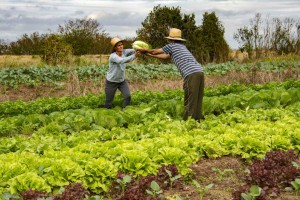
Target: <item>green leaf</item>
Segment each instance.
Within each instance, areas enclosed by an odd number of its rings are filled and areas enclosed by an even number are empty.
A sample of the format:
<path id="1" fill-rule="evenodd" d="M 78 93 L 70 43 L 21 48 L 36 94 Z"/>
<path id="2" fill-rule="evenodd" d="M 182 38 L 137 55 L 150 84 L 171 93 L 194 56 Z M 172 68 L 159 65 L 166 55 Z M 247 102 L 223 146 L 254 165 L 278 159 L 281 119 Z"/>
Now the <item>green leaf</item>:
<path id="1" fill-rule="evenodd" d="M 127 175 L 123 177 L 123 181 L 126 183 L 132 182 L 131 181 L 131 177 L 128 175 Z"/>
<path id="2" fill-rule="evenodd" d="M 159 191 L 160 190 L 160 186 L 158 185 L 156 181 L 152 181 L 151 184 L 151 188 L 155 191 Z"/>
<path id="3" fill-rule="evenodd" d="M 205 185 L 205 189 L 211 189 L 214 185 L 215 184 L 210 184 L 206 186 Z"/>
<path id="4" fill-rule="evenodd" d="M 252 185 L 250 188 L 250 191 L 252 195 L 256 197 L 259 196 L 260 196 L 261 192 L 262 189 L 256 185 Z"/>
<path id="5" fill-rule="evenodd" d="M 241 195 L 244 200 L 253 200 L 253 199 L 250 195 L 243 193 Z"/>

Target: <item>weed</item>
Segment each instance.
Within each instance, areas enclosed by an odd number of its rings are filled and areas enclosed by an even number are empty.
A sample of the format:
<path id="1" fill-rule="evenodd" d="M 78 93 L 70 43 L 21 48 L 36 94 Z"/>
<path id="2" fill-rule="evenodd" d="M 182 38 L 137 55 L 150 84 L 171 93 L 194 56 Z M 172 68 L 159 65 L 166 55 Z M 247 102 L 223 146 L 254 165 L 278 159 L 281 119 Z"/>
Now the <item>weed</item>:
<path id="1" fill-rule="evenodd" d="M 214 184 L 210 184 L 203 187 L 195 180 L 193 180 L 192 183 L 195 187 L 196 186 L 197 189 L 199 193 L 200 199 L 201 200 L 203 199 L 203 197 L 205 194 L 207 190 L 212 188 Z"/>
<path id="2" fill-rule="evenodd" d="M 173 185 L 174 181 L 175 181 L 180 178 L 181 178 L 181 175 L 172 176 L 172 175 L 171 171 L 170 171 L 166 169 L 165 171 L 166 171 L 169 177 L 170 182 L 170 186 L 172 189 Z"/>
<path id="3" fill-rule="evenodd" d="M 127 187 L 127 184 L 131 182 L 131 177 L 128 175 L 124 176 L 122 179 L 118 179 L 116 180 L 118 184 L 119 183 L 121 188 L 122 196 L 124 196 L 126 185 Z"/>
<path id="4" fill-rule="evenodd" d="M 256 185 L 252 185 L 250 188 L 250 192 L 248 193 L 242 193 L 241 195 L 244 200 L 253 200 L 257 197 L 260 196 L 261 192 L 262 189 Z"/>
<path id="5" fill-rule="evenodd" d="M 162 191 L 160 187 L 157 183 L 156 181 L 152 181 L 150 186 L 151 190 L 146 190 L 147 194 L 151 195 L 154 199 L 155 197 L 156 199 L 157 195 L 162 194 L 163 191 Z"/>
<path id="6" fill-rule="evenodd" d="M 211 168 L 211 169 L 216 172 L 220 175 L 219 179 L 222 180 L 225 176 L 227 174 L 231 174 L 235 172 L 231 169 L 226 169 L 222 170 L 218 168 L 214 167 Z"/>
<path id="7" fill-rule="evenodd" d="M 298 178 L 295 179 L 295 180 L 291 182 L 292 187 L 286 187 L 285 189 L 288 191 L 295 191 L 296 195 L 299 195 L 300 193 L 300 179 Z"/>

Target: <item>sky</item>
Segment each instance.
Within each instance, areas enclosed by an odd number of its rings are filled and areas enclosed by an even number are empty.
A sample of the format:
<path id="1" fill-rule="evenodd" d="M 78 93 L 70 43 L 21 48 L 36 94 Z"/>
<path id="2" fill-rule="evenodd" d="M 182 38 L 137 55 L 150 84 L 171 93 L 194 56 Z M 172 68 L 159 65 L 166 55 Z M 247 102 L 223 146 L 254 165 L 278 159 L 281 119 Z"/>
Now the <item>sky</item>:
<path id="1" fill-rule="evenodd" d="M 250 25 L 250 20 L 254 18 L 256 13 L 260 13 L 263 20 L 269 18 L 278 18 L 283 19 L 288 18 L 292 18 L 299 22 L 300 18 L 300 0 L 162 0 L 158 1 L 142 0 L 0 0 L 0 39 L 8 42 L 15 41 L 23 36 L 23 34 L 31 34 L 36 31 L 40 34 L 47 33 L 56 33 L 59 25 L 63 25 L 69 20 L 82 19 L 86 17 L 97 20 L 102 27 L 104 31 L 112 37 L 118 36 L 124 39 L 128 37 L 136 37 L 136 30 L 142 28 L 141 24 L 146 18 L 155 6 L 180 7 L 181 14 L 195 14 L 196 26 L 202 25 L 202 17 L 205 12 L 215 12 L 225 29 L 225 39 L 231 48 L 235 49 L 238 48 L 238 43 L 233 37 L 239 28 Z"/>

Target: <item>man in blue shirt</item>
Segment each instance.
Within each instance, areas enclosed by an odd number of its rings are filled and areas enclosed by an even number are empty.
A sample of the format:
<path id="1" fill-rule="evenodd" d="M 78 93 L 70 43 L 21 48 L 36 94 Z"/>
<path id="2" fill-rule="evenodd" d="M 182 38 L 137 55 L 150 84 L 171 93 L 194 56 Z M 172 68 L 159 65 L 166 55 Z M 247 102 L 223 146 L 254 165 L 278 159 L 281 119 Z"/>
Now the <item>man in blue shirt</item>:
<path id="1" fill-rule="evenodd" d="M 204 90 L 204 75 L 202 66 L 196 60 L 189 50 L 188 50 L 183 42 L 187 41 L 181 37 L 181 30 L 176 28 L 172 28 L 169 33 L 168 39 L 169 43 L 161 48 L 157 49 L 147 50 L 149 49 L 137 49 L 141 52 L 153 57 L 162 59 L 166 59 L 171 58 L 178 69 L 180 73 L 184 80 L 184 86 L 183 84 L 184 94 L 184 103 L 185 113 L 183 118 L 186 120 L 191 117 L 199 122 L 202 117 L 202 105 Z"/>

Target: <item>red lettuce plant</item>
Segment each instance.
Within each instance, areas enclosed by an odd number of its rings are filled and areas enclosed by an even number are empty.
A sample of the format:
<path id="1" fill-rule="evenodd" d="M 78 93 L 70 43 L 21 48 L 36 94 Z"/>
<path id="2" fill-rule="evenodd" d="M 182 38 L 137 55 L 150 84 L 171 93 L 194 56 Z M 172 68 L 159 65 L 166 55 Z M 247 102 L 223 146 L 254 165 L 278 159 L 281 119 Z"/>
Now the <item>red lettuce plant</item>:
<path id="1" fill-rule="evenodd" d="M 242 200 L 241 194 L 248 191 L 251 185 L 256 185 L 262 188 L 262 194 L 256 199 L 261 200 L 267 200 L 277 198 L 280 194 L 280 190 L 290 185 L 290 182 L 300 175 L 300 169 L 297 169 L 293 164 L 293 162 L 300 163 L 299 156 L 295 151 L 291 150 L 285 151 L 280 150 L 276 151 L 273 151 L 266 154 L 265 158 L 261 160 L 257 159 L 254 160 L 251 165 L 247 166 L 250 172 L 246 177 L 245 180 L 247 184 L 238 188 L 238 189 L 233 192 L 233 200 Z"/>

